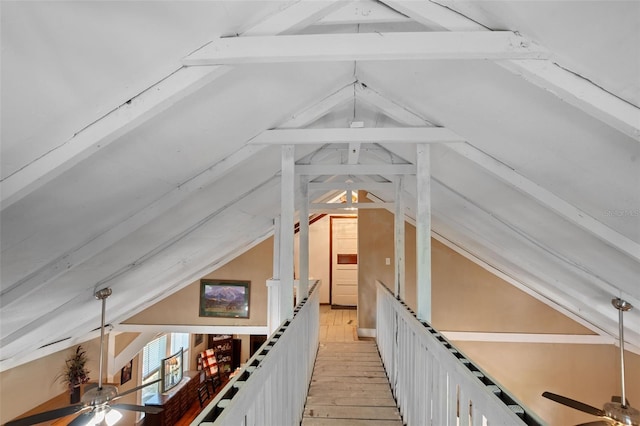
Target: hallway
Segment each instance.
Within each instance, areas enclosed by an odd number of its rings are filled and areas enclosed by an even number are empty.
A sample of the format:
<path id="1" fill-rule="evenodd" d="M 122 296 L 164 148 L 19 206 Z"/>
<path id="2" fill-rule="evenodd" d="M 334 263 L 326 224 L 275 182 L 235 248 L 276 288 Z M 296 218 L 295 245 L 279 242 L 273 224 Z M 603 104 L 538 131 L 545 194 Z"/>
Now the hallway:
<path id="1" fill-rule="evenodd" d="M 306 402 L 302 426 L 325 426 L 368 425 L 375 426 L 402 426 L 402 421 L 392 395 L 389 383 L 373 339 L 357 340 L 357 310 L 333 309 L 326 305 L 320 307 L 320 345 Z"/>

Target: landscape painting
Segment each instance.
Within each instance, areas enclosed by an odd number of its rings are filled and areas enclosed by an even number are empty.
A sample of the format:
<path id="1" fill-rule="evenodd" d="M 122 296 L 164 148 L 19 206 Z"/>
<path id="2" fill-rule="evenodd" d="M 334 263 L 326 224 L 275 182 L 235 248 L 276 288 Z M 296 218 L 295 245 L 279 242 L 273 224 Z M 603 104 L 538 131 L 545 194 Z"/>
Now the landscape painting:
<path id="1" fill-rule="evenodd" d="M 199 316 L 205 317 L 249 318 L 249 297 L 250 281 L 218 280 L 201 280 L 200 299 L 200 309 Z"/>

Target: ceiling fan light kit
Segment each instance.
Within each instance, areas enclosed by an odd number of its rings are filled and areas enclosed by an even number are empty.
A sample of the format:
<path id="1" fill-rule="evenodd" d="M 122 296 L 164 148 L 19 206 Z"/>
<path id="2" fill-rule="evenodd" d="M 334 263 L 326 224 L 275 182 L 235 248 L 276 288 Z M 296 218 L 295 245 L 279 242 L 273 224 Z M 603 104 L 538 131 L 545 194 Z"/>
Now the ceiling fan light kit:
<path id="1" fill-rule="evenodd" d="M 621 381 L 621 396 L 612 396 L 611 401 L 604 404 L 602 410 L 569 398 L 549 392 L 544 392 L 542 396 L 569 407 L 602 418 L 602 420 L 594 421 L 582 424 L 576 426 L 640 426 L 640 411 L 632 407 L 626 397 L 625 382 L 624 343 L 624 336 L 623 313 L 632 309 L 633 307 L 630 303 L 620 298 L 612 298 L 611 303 L 619 311 L 619 342 Z"/>
<path id="2" fill-rule="evenodd" d="M 104 337 L 106 310 L 106 300 L 112 293 L 111 288 L 104 288 L 95 292 L 95 298 L 102 301 L 99 370 L 98 385 L 87 390 L 82 396 L 80 404 L 71 405 L 7 422 L 4 426 L 28 426 L 79 413 L 69 424 L 69 426 L 87 426 L 91 425 L 102 426 L 111 426 L 117 423 L 122 417 L 119 409 L 150 413 L 157 413 L 163 410 L 158 407 L 151 407 L 129 404 L 111 404 L 124 396 L 159 382 L 159 379 L 128 390 L 122 393 L 118 393 L 118 388 L 113 385 L 103 385 L 102 377 L 103 370 Z"/>

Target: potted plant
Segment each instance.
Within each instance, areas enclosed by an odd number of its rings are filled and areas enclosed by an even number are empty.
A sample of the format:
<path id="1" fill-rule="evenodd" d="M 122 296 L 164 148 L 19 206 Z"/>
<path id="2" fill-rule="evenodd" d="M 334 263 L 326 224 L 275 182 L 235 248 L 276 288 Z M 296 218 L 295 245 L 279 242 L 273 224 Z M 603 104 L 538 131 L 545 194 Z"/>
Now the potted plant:
<path id="1" fill-rule="evenodd" d="M 71 396 L 70 401 L 73 404 L 80 401 L 80 385 L 86 383 L 90 380 L 89 375 L 89 370 L 86 368 L 87 358 L 85 350 L 79 345 L 76 349 L 75 354 L 65 361 L 65 366 L 59 377 L 61 381 L 67 385 Z"/>

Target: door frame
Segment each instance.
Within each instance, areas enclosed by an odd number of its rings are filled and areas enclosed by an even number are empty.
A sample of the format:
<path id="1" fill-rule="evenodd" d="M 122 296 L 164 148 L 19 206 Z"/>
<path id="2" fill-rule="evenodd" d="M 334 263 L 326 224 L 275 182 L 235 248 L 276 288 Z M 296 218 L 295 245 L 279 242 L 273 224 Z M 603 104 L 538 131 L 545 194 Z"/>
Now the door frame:
<path id="1" fill-rule="evenodd" d="M 333 297 L 332 293 L 333 287 L 333 222 L 334 218 L 339 220 L 342 219 L 358 219 L 357 213 L 349 215 L 329 215 L 330 222 L 329 225 L 329 305 L 333 307 Z M 359 271 L 359 260 L 358 262 L 358 273 Z M 359 258 L 359 252 L 358 255 Z"/>

